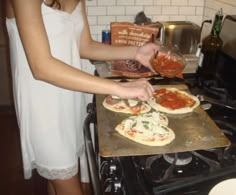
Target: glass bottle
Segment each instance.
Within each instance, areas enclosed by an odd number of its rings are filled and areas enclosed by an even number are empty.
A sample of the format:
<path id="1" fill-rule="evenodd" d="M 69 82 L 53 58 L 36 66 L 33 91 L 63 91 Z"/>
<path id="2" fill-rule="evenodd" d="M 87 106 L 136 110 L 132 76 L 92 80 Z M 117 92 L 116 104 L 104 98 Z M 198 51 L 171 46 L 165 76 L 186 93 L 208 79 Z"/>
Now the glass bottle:
<path id="1" fill-rule="evenodd" d="M 213 25 L 211 31 L 211 33 L 202 40 L 202 44 L 198 67 L 198 76 L 203 79 L 214 79 L 216 71 L 216 69 L 217 57 L 220 50 L 222 48 L 223 42 L 219 35 L 221 30 L 223 16 L 222 13 L 222 9 L 221 9 L 216 13 Z"/>

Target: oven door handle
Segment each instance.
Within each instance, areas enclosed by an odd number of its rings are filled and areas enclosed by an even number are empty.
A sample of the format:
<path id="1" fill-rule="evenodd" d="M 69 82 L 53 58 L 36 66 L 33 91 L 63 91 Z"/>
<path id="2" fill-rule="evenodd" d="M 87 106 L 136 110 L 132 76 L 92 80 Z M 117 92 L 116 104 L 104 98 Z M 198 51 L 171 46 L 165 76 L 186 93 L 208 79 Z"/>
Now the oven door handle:
<path id="1" fill-rule="evenodd" d="M 92 186 L 94 195 L 102 195 L 102 193 L 100 181 L 99 172 L 95 153 L 93 143 L 91 134 L 90 125 L 94 120 L 95 116 L 95 112 L 91 111 L 89 108 L 89 107 L 93 106 L 91 103 L 89 106 L 88 104 L 88 111 L 89 113 L 86 118 L 84 122 L 84 126 L 83 129 L 84 133 L 85 147 L 88 163 L 89 170 Z"/>

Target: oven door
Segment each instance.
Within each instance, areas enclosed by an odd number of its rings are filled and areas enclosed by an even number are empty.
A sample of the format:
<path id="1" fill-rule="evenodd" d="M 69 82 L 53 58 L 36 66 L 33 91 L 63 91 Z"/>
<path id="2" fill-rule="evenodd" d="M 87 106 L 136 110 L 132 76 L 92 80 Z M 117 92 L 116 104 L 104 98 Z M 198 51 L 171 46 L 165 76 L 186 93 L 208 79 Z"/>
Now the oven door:
<path id="1" fill-rule="evenodd" d="M 96 133 L 93 134 L 94 139 L 92 139 L 91 130 L 91 126 L 92 124 L 95 130 L 96 128 L 96 115 L 95 106 L 93 103 L 89 103 L 91 104 L 88 104 L 87 109 L 88 114 L 84 122 L 83 133 L 84 131 L 85 148 L 88 161 L 89 172 L 90 174 L 90 178 L 94 194 L 95 195 L 102 195 L 103 193 L 102 194 L 100 179 L 98 162 L 99 160 L 97 155 L 96 148 L 97 142 L 95 138 L 96 136 L 97 138 Z"/>

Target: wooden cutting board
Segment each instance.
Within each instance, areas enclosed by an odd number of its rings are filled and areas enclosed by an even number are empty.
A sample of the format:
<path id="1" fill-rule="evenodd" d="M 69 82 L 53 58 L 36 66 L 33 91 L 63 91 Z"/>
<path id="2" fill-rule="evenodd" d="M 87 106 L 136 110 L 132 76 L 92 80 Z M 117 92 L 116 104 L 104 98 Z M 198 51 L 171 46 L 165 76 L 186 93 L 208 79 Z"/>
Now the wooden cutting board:
<path id="1" fill-rule="evenodd" d="M 169 120 L 169 127 L 174 131 L 176 136 L 175 140 L 169 144 L 165 146 L 146 146 L 132 141 L 124 137 L 119 134 L 115 130 L 116 125 L 120 123 L 124 119 L 130 116 L 129 114 L 118 113 L 110 111 L 104 108 L 102 104 L 103 101 L 106 96 L 104 95 L 96 95 L 97 118 L 98 134 L 99 150 L 99 154 L 104 157 L 119 156 L 130 156 L 145 155 L 160 154 L 191 151 L 197 150 L 214 148 L 230 146 L 230 142 L 220 129 L 208 115 L 200 106 L 191 113 L 174 115 L 166 114 Z M 161 87 L 172 87 L 177 88 L 183 90 L 189 91 L 186 85 L 160 85 L 158 86 L 153 86 L 157 89 Z"/>

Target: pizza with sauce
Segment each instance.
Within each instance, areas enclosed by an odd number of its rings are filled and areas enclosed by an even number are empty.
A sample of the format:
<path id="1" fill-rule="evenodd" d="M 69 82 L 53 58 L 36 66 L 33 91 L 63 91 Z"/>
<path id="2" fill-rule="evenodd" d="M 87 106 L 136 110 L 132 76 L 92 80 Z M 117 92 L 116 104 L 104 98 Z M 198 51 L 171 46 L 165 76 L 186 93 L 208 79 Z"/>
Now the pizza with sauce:
<path id="1" fill-rule="evenodd" d="M 151 109 L 151 107 L 146 103 L 141 101 L 128 99 L 122 99 L 116 96 L 109 95 L 104 99 L 103 104 L 103 105 L 105 108 L 114 112 L 118 112 L 130 114 L 137 114 L 149 112 Z"/>
<path id="2" fill-rule="evenodd" d="M 133 141 L 144 145 L 153 146 L 163 146 L 168 144 L 174 140 L 175 138 L 175 134 L 173 130 L 168 127 L 168 121 L 167 117 L 163 114 L 159 112 L 151 112 L 129 117 L 125 119 L 119 124 L 117 125 L 115 129 L 118 133 L 127 138 Z"/>
<path id="3" fill-rule="evenodd" d="M 182 114 L 191 112 L 197 107 L 200 105 L 199 99 L 196 97 L 184 91 L 180 90 L 176 88 L 162 88 L 160 89 L 155 91 L 152 98 L 148 100 L 148 104 L 154 109 L 158 111 L 167 113 L 172 114 Z"/>

